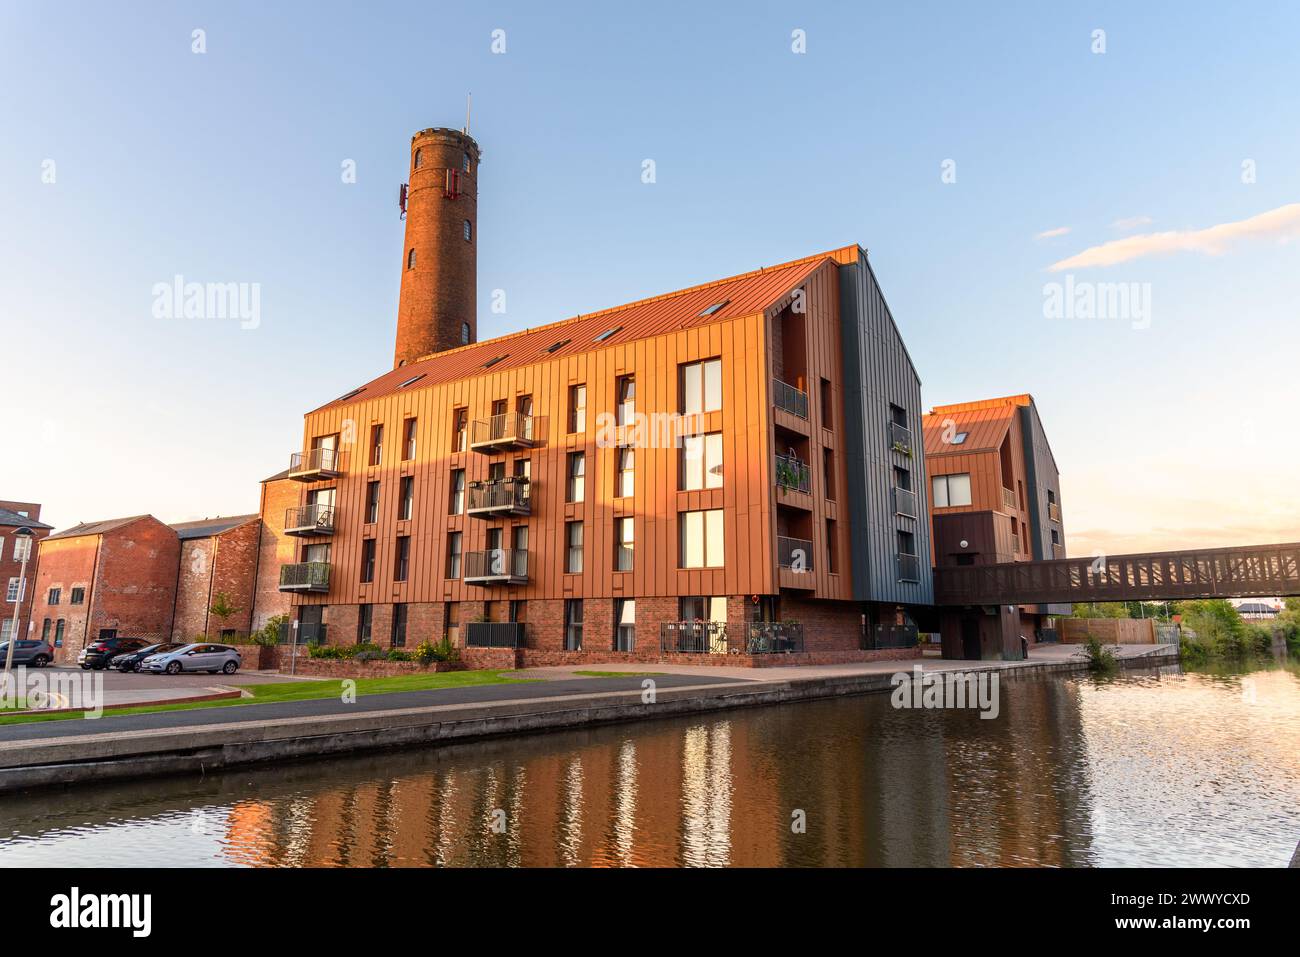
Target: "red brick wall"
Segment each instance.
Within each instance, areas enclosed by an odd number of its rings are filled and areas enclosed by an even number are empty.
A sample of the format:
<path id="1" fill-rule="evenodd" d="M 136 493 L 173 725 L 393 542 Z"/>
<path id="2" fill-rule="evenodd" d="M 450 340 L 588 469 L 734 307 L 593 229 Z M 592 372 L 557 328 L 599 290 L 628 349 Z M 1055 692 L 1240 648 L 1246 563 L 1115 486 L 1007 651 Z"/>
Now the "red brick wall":
<path id="1" fill-rule="evenodd" d="M 98 540 L 97 535 L 76 538 L 43 541 L 40 546 L 38 568 L 34 579 L 32 619 L 35 623 L 34 634 L 38 637 L 42 632 L 44 619 L 51 620 L 50 643 L 55 643 L 58 619 L 65 622 L 63 646 L 74 645 L 78 650 L 83 646 L 88 622 Z M 86 601 L 78 606 L 70 604 L 72 587 L 80 587 L 86 590 Z M 60 603 L 52 606 L 48 604 L 48 594 L 51 587 L 59 587 L 62 593 Z M 61 649 L 56 649 L 56 656 L 62 653 Z"/>
<path id="2" fill-rule="evenodd" d="M 29 626 L 35 593 L 33 584 L 38 562 L 40 541 L 50 534 L 50 529 L 34 528 L 27 567 L 27 585 L 22 606 L 19 610 L 17 633 L 20 638 L 39 638 L 39 624 L 34 631 Z M 15 537 L 13 533 L 16 526 L 0 526 L 0 588 L 6 588 L 10 578 L 20 577 L 22 562 L 14 559 Z M 9 501 L 0 501 L 0 507 L 15 511 L 26 511 L 30 520 L 39 521 L 40 504 Z M 10 620 L 14 610 L 12 605 L 0 602 L 0 613 L 6 621 Z"/>
<path id="3" fill-rule="evenodd" d="M 174 641 L 193 640 L 205 634 L 211 598 L 212 573 L 216 548 L 216 537 L 208 537 L 182 541 L 180 546 L 179 571 L 177 582 L 176 606 L 171 636 Z"/>
<path id="4" fill-rule="evenodd" d="M 218 641 L 223 629 L 234 629 L 239 639 L 249 634 L 261 529 L 259 521 L 250 521 L 212 537 L 188 540 L 181 543 L 176 609 L 172 630 L 173 640 L 191 640 L 202 637 Z M 224 623 L 209 611 L 219 593 L 224 593 L 231 604 L 240 609 Z"/>
<path id="5" fill-rule="evenodd" d="M 251 629 L 255 631 L 264 627 L 268 619 L 291 611 L 290 594 L 278 591 L 280 566 L 296 561 L 296 539 L 283 533 L 285 512 L 290 508 L 300 504 L 301 483 L 286 479 L 262 482 L 261 518 L 256 565 L 256 577 Z"/>

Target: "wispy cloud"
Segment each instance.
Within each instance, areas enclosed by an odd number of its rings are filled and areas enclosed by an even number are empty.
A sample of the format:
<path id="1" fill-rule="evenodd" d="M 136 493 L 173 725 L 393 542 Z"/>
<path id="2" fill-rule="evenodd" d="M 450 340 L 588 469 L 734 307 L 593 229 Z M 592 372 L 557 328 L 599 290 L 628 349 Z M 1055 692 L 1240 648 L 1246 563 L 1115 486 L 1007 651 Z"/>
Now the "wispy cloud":
<path id="1" fill-rule="evenodd" d="M 1274 237 L 1283 240 L 1300 234 L 1300 203 L 1293 203 L 1238 221 L 1220 224 L 1197 230 L 1170 231 L 1141 234 L 1104 243 L 1057 262 L 1048 267 L 1050 271 L 1110 266 L 1154 255 L 1166 255 L 1179 252 L 1196 252 L 1208 255 L 1220 255 L 1231 243 L 1245 239 Z"/>
<path id="2" fill-rule="evenodd" d="M 1114 229 L 1122 231 L 1127 231 L 1151 224 L 1152 218 L 1146 215 L 1138 215 L 1133 217 L 1121 218 L 1116 220 L 1111 224 Z"/>
<path id="3" fill-rule="evenodd" d="M 1047 230 L 1034 235 L 1034 240 L 1042 240 L 1062 236 L 1067 234 L 1071 231 L 1071 227 L 1067 226 L 1063 226 Z"/>

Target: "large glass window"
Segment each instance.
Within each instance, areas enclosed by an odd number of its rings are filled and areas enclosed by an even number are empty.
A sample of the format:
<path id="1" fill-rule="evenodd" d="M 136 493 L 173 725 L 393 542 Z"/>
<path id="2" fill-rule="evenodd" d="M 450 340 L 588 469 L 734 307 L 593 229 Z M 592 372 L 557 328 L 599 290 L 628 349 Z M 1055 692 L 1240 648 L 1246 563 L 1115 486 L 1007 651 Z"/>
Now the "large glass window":
<path id="1" fill-rule="evenodd" d="M 566 522 L 566 558 L 565 569 L 566 573 L 573 574 L 581 573 L 583 569 L 583 538 L 584 534 L 583 523 L 576 521 Z"/>
<path id="2" fill-rule="evenodd" d="M 361 573 L 360 581 L 365 583 L 374 581 L 376 544 L 374 539 L 365 539 L 362 544 Z"/>
<path id="3" fill-rule="evenodd" d="M 723 487 L 723 446 L 721 433 L 709 433 L 702 435 L 684 436 L 679 454 L 680 487 L 683 491 Z"/>
<path id="4" fill-rule="evenodd" d="M 635 381 L 634 376 L 620 376 L 616 382 L 616 426 L 624 426 L 632 424 L 635 414 L 635 400 L 636 396 Z"/>
<path id="5" fill-rule="evenodd" d="M 393 613 L 391 635 L 391 646 L 399 648 L 406 644 L 406 639 L 408 616 L 408 605 L 404 603 L 394 603 L 393 608 Z"/>
<path id="6" fill-rule="evenodd" d="M 633 567 L 634 531 L 634 520 L 630 517 L 615 518 L 614 526 L 615 534 L 615 546 L 614 567 L 616 571 L 630 571 Z"/>
<path id="7" fill-rule="evenodd" d="M 567 460 L 568 472 L 566 502 L 577 503 L 584 501 L 585 493 L 585 454 L 581 452 L 573 452 L 568 454 Z"/>
<path id="8" fill-rule="evenodd" d="M 583 599 L 566 599 L 565 604 L 565 631 L 564 644 L 565 650 L 574 651 L 580 651 L 582 647 L 582 635 L 584 616 Z"/>
<path id="9" fill-rule="evenodd" d="M 450 514 L 463 514 L 464 510 L 465 484 L 465 469 L 454 469 L 451 474 L 451 483 L 449 508 Z"/>
<path id="10" fill-rule="evenodd" d="M 972 502 L 971 493 L 971 483 L 969 473 L 960 473 L 956 474 L 934 476 L 932 480 L 932 503 L 934 507 L 970 506 Z"/>
<path id="11" fill-rule="evenodd" d="M 568 432 L 573 433 L 580 433 L 586 431 L 586 416 L 587 392 L 585 384 L 578 384 L 570 387 L 569 394 L 569 409 Z"/>
<path id="12" fill-rule="evenodd" d="M 722 406 L 722 380 L 720 358 L 679 366 L 680 412 L 684 414 L 695 414 L 720 410 Z"/>
<path id="13" fill-rule="evenodd" d="M 679 516 L 680 540 L 680 568 L 722 567 L 724 563 L 724 552 L 723 511 L 719 509 L 684 512 Z"/>
<path id="14" fill-rule="evenodd" d="M 635 599 L 616 599 L 614 603 L 614 650 L 629 652 L 633 651 L 635 646 Z"/>
<path id="15" fill-rule="evenodd" d="M 409 520 L 413 517 L 414 476 L 402 476 L 400 484 L 400 491 L 398 515 L 398 520 Z"/>
<path id="16" fill-rule="evenodd" d="M 410 536 L 397 536 L 396 543 L 394 581 L 406 581 L 409 573 L 410 541 Z"/>
<path id="17" fill-rule="evenodd" d="M 616 464 L 615 497 L 628 497 L 634 495 L 634 449 L 630 447 L 618 447 L 616 451 Z"/>
<path id="18" fill-rule="evenodd" d="M 450 579 L 459 579 L 461 575 L 461 559 L 462 533 L 458 531 L 449 533 L 448 538 L 447 569 L 446 577 Z"/>

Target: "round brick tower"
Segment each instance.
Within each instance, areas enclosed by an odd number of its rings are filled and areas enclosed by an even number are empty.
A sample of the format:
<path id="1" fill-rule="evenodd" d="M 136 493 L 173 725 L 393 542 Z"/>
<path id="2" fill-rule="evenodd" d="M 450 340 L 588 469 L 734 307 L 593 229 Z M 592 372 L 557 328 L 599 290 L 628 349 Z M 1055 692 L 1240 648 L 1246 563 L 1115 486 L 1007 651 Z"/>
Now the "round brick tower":
<path id="1" fill-rule="evenodd" d="M 435 128 L 418 131 L 411 140 L 411 158 L 394 364 L 396 368 L 425 355 L 477 341 L 476 307 L 477 181 L 480 153 L 477 143 L 467 134 L 454 129 Z"/>

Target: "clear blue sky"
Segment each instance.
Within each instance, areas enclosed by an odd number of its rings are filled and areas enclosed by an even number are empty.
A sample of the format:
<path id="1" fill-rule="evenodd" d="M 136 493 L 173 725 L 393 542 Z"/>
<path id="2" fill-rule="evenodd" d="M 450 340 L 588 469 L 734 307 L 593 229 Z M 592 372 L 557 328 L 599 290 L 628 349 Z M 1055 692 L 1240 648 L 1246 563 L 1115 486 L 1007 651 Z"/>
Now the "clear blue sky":
<path id="1" fill-rule="evenodd" d="M 473 133 L 484 149 L 479 216 L 480 336 L 487 337 L 849 243 L 865 245 L 923 379 L 927 405 L 1026 391 L 1037 397 L 1060 466 L 1071 554 L 1139 545 L 1300 539 L 1296 410 L 1300 271 L 1291 226 L 1247 233 L 1212 251 L 1144 252 L 1119 265 L 1073 268 L 1077 280 L 1150 283 L 1151 328 L 1114 320 L 1045 319 L 1042 286 L 1063 278 L 1047 267 L 1113 239 L 1246 221 L 1300 199 L 1299 7 L 1279 2 L 1235 10 L 1182 3 L 996 4 L 515 4 L 1 3 L 0 8 L 0 305 L 4 438 L 0 453 L 0 496 L 41 501 L 53 525 L 149 511 L 168 521 L 255 510 L 259 479 L 282 468 L 301 438 L 301 413 L 389 368 L 403 243 L 395 201 L 414 129 L 463 123 L 466 92 L 474 93 Z M 152 287 L 179 274 L 196 281 L 260 283 L 261 324 L 154 318 Z M 506 315 L 486 309 L 495 288 L 507 291 Z M 791 52 L 792 30 L 806 30 L 807 53 Z M 207 53 L 190 52 L 195 28 L 206 30 Z M 657 183 L 640 182 L 645 158 L 656 160 Z M 491 53 L 491 32 L 505 30 L 507 53 Z M 956 160 L 956 183 L 940 181 L 944 160 Z M 357 183 L 340 181 L 346 159 L 356 160 Z M 1106 53 L 1092 53 L 1094 29 L 1106 30 Z M 1242 183 L 1242 161 L 1255 161 L 1256 182 Z"/>

